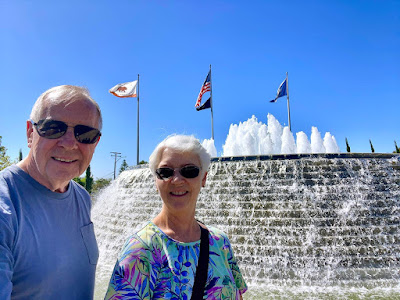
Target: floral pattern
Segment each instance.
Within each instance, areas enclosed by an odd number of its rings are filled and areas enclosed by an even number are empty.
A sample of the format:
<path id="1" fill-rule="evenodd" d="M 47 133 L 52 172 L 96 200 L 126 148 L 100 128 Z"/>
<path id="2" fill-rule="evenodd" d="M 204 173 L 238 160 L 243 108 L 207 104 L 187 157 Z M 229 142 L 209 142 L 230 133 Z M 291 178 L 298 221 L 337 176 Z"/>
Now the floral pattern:
<path id="1" fill-rule="evenodd" d="M 129 238 L 124 246 L 113 271 L 105 299 L 156 299 L 189 300 L 191 296 L 197 264 L 199 256 L 200 241 L 184 243 L 173 240 L 164 233 L 152 222 L 148 222 L 145 226 Z M 209 237 L 210 249 L 208 275 L 203 299 L 221 299 L 232 300 L 236 299 L 248 289 L 242 276 L 235 258 L 228 238 L 223 232 L 213 227 L 208 227 L 210 233 Z"/>

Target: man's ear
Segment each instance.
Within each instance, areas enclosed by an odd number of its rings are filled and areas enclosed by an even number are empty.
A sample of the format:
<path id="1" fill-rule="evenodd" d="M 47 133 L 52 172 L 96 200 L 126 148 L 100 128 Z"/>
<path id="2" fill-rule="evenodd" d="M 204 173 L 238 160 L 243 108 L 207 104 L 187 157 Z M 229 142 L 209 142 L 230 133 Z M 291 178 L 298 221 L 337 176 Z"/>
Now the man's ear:
<path id="1" fill-rule="evenodd" d="M 26 124 L 26 132 L 27 138 L 28 146 L 30 149 L 33 141 L 33 124 L 28 120 Z"/>
<path id="2" fill-rule="evenodd" d="M 95 146 L 96 148 L 100 140 L 101 136 L 100 135 L 95 143 Z"/>

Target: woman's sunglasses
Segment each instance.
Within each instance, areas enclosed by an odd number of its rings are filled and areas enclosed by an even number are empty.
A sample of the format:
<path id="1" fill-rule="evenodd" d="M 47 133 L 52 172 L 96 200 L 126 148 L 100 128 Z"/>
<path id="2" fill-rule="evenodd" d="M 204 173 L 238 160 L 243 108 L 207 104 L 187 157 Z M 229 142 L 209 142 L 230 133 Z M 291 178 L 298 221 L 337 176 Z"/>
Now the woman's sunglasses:
<path id="1" fill-rule="evenodd" d="M 94 144 L 98 139 L 101 135 L 101 133 L 98 129 L 94 128 L 84 125 L 68 126 L 65 122 L 54 120 L 49 119 L 45 119 L 37 122 L 38 123 L 31 122 L 35 127 L 37 131 L 40 136 L 49 139 L 57 139 L 63 136 L 67 131 L 68 127 L 74 128 L 74 135 L 77 141 L 84 144 Z"/>
<path id="2" fill-rule="evenodd" d="M 179 170 L 179 172 L 183 177 L 188 178 L 194 178 L 198 176 L 200 171 L 200 168 L 196 166 L 183 166 L 185 167 L 175 169 L 167 167 L 157 168 L 156 173 L 157 177 L 162 180 L 167 180 L 171 178 L 174 174 L 175 170 Z"/>

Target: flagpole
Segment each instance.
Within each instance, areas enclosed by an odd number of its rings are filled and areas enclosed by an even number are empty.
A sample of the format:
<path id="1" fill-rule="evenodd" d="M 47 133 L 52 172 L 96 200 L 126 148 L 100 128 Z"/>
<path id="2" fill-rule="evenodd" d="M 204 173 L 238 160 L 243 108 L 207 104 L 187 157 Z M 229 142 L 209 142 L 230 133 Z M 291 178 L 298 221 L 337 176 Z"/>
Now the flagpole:
<path id="1" fill-rule="evenodd" d="M 213 117 L 213 107 L 212 90 L 212 84 L 211 67 L 211 63 L 210 65 L 210 87 L 211 85 L 210 94 L 210 98 L 211 117 L 212 133 L 212 138 L 214 141 L 214 134 Z"/>
<path id="2" fill-rule="evenodd" d="M 137 90 L 137 165 L 139 165 L 139 75 L 138 73 Z"/>
<path id="3" fill-rule="evenodd" d="M 288 72 L 286 72 L 286 85 L 287 99 L 288 115 L 288 121 L 289 129 L 291 132 L 291 127 L 290 112 L 289 97 L 289 93 L 288 76 Z"/>

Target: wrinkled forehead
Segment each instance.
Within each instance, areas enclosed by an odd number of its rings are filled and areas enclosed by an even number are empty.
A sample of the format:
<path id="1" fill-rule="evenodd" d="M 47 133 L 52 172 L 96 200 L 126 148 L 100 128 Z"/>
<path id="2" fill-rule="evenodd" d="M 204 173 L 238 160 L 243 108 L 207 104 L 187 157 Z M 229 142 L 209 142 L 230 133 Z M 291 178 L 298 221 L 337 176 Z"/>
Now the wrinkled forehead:
<path id="1" fill-rule="evenodd" d="M 44 119 L 49 118 L 56 119 L 62 121 L 66 121 L 70 120 L 79 123 L 83 123 L 90 122 L 91 126 L 95 125 L 97 126 L 99 119 L 99 114 L 95 105 L 89 100 L 82 97 L 81 98 L 69 99 L 63 99 L 55 101 L 44 99 L 42 107 L 40 114 L 40 119 Z"/>
<path id="2" fill-rule="evenodd" d="M 90 100 L 82 96 L 74 96 L 76 97 L 68 98 L 62 98 L 64 97 L 56 98 L 52 97 L 44 98 L 42 101 L 42 111 L 45 112 L 55 108 L 59 109 L 60 108 L 68 109 L 72 107 L 81 107 L 82 109 L 91 110 L 95 110 L 97 109 L 93 102 Z"/>

